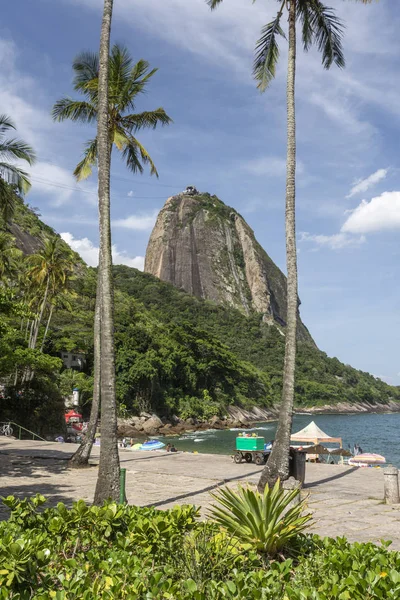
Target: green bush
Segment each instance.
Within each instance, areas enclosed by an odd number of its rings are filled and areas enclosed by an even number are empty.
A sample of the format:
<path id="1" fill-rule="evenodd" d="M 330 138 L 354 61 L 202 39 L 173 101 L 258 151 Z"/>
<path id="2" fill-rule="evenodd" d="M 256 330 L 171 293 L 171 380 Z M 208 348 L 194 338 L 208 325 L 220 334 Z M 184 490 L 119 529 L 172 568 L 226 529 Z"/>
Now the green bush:
<path id="1" fill-rule="evenodd" d="M 289 600 L 329 600 L 333 599 L 348 600 L 396 599 L 400 598 L 400 553 L 387 550 L 390 544 L 382 541 L 382 547 L 378 547 L 372 543 L 350 543 L 344 538 L 333 539 L 329 538 L 320 539 L 317 535 L 305 541 L 302 557 L 296 570 L 294 578 L 287 590 Z"/>
<path id="2" fill-rule="evenodd" d="M 305 505 L 304 501 L 291 505 L 300 492 L 298 489 L 288 492 L 282 489 L 278 480 L 273 488 L 266 486 L 263 495 L 249 488 L 239 487 L 236 492 L 228 488 L 222 488 L 216 493 L 211 495 L 218 503 L 209 510 L 213 519 L 225 530 L 236 538 L 261 552 L 273 557 L 284 548 L 288 548 L 295 538 L 308 526 L 311 516 L 302 514 Z"/>
<path id="3" fill-rule="evenodd" d="M 45 499 L 39 496 L 32 499 L 19 501 L 11 496 L 3 501 L 12 510 L 9 520 L 0 523 L 0 600 L 212 600 L 355 600 L 396 599 L 400 597 L 400 553 L 389 551 L 388 544 L 378 547 L 372 544 L 351 544 L 344 539 L 337 540 L 301 535 L 296 538 L 297 553 L 294 558 L 267 561 L 256 550 L 256 544 L 246 544 L 224 532 L 213 522 L 199 522 L 197 508 L 182 505 L 166 511 L 108 503 L 101 507 L 88 506 L 80 500 L 69 510 L 61 502 L 55 508 L 41 509 Z"/>

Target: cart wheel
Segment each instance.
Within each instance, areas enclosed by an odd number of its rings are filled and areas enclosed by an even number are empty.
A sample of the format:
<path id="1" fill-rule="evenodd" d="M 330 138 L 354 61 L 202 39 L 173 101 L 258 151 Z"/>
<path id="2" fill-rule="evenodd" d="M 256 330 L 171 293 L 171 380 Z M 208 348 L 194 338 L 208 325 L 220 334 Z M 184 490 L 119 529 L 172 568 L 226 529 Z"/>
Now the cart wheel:
<path id="1" fill-rule="evenodd" d="M 245 460 L 247 463 L 251 463 L 252 461 L 252 454 L 248 452 L 244 455 Z"/>
<path id="2" fill-rule="evenodd" d="M 264 464 L 264 457 L 261 455 L 256 455 L 254 461 L 256 465 L 260 465 Z"/>
<path id="3" fill-rule="evenodd" d="M 239 452 L 238 452 L 234 454 L 234 461 L 236 464 L 240 464 L 242 461 L 242 454 Z"/>

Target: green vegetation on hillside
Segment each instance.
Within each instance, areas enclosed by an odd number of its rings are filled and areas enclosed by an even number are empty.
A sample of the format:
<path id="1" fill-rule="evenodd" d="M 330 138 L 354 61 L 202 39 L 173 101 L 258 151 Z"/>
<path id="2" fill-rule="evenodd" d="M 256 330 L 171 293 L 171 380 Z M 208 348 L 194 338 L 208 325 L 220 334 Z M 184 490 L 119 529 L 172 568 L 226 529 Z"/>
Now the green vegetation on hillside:
<path id="1" fill-rule="evenodd" d="M 262 322 L 262 316 L 257 314 L 247 317 L 235 309 L 219 306 L 211 302 L 197 299 L 149 275 L 124 266 L 114 267 L 116 287 L 142 303 L 146 309 L 160 321 L 167 324 L 170 328 L 184 325 L 205 332 L 223 345 L 240 360 L 252 365 L 263 377 L 267 376 L 268 386 L 263 404 L 267 406 L 279 401 L 280 397 L 284 351 L 284 338 L 277 328 Z M 369 374 L 343 364 L 336 358 L 330 358 L 312 345 L 304 342 L 298 342 L 296 393 L 297 406 L 311 406 L 341 402 L 384 402 L 390 399 L 400 399 L 399 390 L 390 386 Z"/>
<path id="2" fill-rule="evenodd" d="M 150 275 L 125 266 L 115 266 L 116 309 L 117 391 L 121 415 L 145 410 L 167 415 L 207 418 L 224 412 L 227 405 L 234 404 L 247 408 L 255 405 L 267 408 L 280 401 L 284 352 L 284 336 L 277 328 L 263 323 L 261 315 L 255 314 L 247 317 L 237 310 L 195 298 Z M 97 277 L 95 269 L 85 267 L 78 257 L 75 275 L 69 284 L 68 304 L 56 304 L 42 353 L 37 349 L 27 349 L 25 330 L 21 323 L 30 309 L 21 296 L 17 279 L 18 268 L 10 273 L 11 296 L 3 295 L 0 306 L 1 346 L 0 377 L 7 390 L 6 398 L 0 404 L 0 420 L 13 418 L 22 424 L 39 426 L 47 406 L 60 407 L 61 394 L 66 396 L 76 384 L 81 390 L 85 413 L 90 409 L 93 360 L 93 321 Z M 350 403 L 366 401 L 380 403 L 393 399 L 400 400 L 399 390 L 365 373 L 343 364 L 336 358 L 329 358 L 311 344 L 298 342 L 296 397 L 297 406 L 314 406 L 345 401 Z M 18 200 L 15 216 L 19 229 L 16 235 L 25 236 L 34 233 L 33 239 L 42 247 L 44 239 L 56 234 L 41 222 L 35 212 Z M 84 372 L 77 377 L 63 367 L 59 358 L 62 351 L 83 352 L 86 357 Z M 23 385 L 19 379 L 17 389 L 13 386 L 16 369 L 21 372 L 26 366 L 35 371 L 35 379 Z M 38 337 L 38 348 L 44 336 L 44 321 Z M 14 240 L 11 236 L 8 240 L 21 246 L 21 239 Z"/>

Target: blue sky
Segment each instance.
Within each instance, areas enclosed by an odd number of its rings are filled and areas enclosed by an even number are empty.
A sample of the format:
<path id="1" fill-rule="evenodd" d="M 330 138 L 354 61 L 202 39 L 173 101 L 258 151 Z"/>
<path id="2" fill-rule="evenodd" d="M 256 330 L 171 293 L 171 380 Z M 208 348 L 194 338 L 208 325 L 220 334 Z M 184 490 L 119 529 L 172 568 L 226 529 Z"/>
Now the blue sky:
<path id="1" fill-rule="evenodd" d="M 399 149 L 400 127 L 399 38 L 400 12 L 392 1 L 382 0 L 367 6 L 352 2 L 332 2 L 347 25 L 345 41 L 346 69 L 323 71 L 317 52 L 298 52 L 297 97 L 298 155 L 297 206 L 301 314 L 320 348 L 332 356 L 395 384 L 400 384 L 400 285 L 399 270 L 400 190 Z M 261 96 L 251 78 L 252 51 L 262 25 L 269 21 L 278 4 L 272 1 L 227 0 L 212 14 L 203 0 L 116 0 L 112 39 L 126 45 L 136 60 L 143 57 L 159 70 L 137 108 L 141 110 L 163 106 L 174 121 L 174 125 L 140 136 L 159 169 L 160 178 L 131 175 L 115 155 L 113 159 L 112 202 L 114 261 L 140 267 L 154 218 L 167 197 L 192 184 L 219 197 L 244 215 L 271 258 L 285 270 L 284 218 L 285 152 L 285 66 L 287 53 L 283 42 L 277 78 L 267 92 Z M 92 265 L 97 259 L 96 180 L 77 185 L 71 173 L 92 130 L 72 123 L 53 124 L 50 117 L 51 106 L 60 96 L 71 94 L 72 60 L 82 50 L 97 51 L 102 0 L 17 0 L 7 5 L 7 18 L 0 25 L 0 111 L 9 114 L 17 124 L 19 134 L 36 148 L 39 163 L 32 169 L 33 187 L 27 200 Z"/>

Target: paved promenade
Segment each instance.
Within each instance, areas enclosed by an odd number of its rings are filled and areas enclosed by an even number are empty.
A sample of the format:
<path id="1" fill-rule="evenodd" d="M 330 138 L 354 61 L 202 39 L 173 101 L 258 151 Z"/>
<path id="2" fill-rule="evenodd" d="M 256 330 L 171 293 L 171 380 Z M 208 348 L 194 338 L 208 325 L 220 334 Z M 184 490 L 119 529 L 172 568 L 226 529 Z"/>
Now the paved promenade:
<path id="1" fill-rule="evenodd" d="M 314 517 L 312 530 L 321 535 L 336 536 L 344 535 L 353 541 L 375 541 L 388 538 L 393 541 L 393 548 L 400 549 L 400 506 L 393 507 L 383 504 L 383 474 L 381 469 L 361 469 L 337 465 L 307 464 L 304 493 L 309 494 L 308 506 Z M 167 508 L 179 503 L 192 503 L 206 509 L 210 502 L 209 492 L 223 485 L 235 486 L 241 483 L 255 484 L 258 480 L 262 467 L 247 463 L 236 465 L 229 456 L 182 453 L 172 454 L 164 452 L 132 452 L 128 450 L 120 450 L 121 466 L 127 469 L 127 495 L 129 503 Z M 40 493 L 47 497 L 51 506 L 60 501 L 70 505 L 73 500 L 81 498 L 90 503 L 93 498 L 97 474 L 99 448 L 94 446 L 91 467 L 83 470 L 68 469 L 67 460 L 77 446 L 72 444 L 10 440 L 0 436 L 0 495 L 24 497 Z M 7 509 L 0 504 L 0 519 L 7 518 Z"/>

